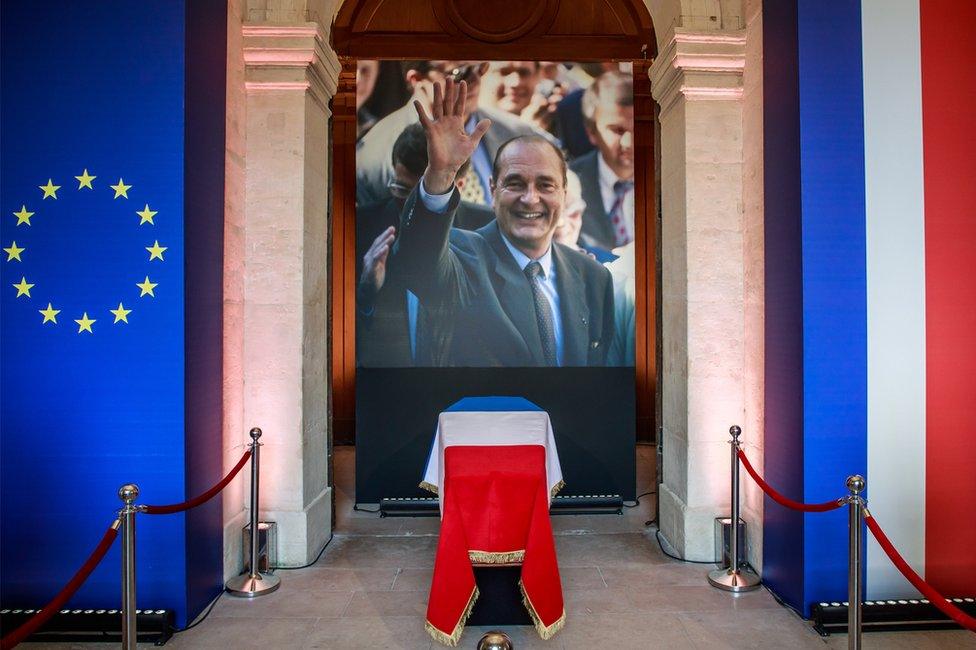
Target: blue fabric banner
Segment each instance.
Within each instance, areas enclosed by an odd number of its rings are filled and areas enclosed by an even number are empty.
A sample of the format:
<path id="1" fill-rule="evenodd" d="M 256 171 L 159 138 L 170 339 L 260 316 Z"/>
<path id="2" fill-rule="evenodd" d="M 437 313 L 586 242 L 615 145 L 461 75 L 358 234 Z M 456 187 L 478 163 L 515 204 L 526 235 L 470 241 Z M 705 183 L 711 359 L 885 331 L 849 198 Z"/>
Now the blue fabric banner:
<path id="1" fill-rule="evenodd" d="M 143 503 L 167 503 L 185 499 L 183 179 L 184 157 L 184 2 L 137 3 L 117 2 L 2 3 L 2 158 L 0 186 L 2 345 L 0 476 L 3 544 L 0 559 L 3 606 L 38 607 L 54 595 L 89 553 L 120 504 L 115 492 L 123 482 L 139 482 Z M 168 607 L 185 617 L 184 517 L 139 518 L 139 607 Z M 117 607 L 119 598 L 119 562 L 117 545 L 72 602 L 77 607 Z"/>

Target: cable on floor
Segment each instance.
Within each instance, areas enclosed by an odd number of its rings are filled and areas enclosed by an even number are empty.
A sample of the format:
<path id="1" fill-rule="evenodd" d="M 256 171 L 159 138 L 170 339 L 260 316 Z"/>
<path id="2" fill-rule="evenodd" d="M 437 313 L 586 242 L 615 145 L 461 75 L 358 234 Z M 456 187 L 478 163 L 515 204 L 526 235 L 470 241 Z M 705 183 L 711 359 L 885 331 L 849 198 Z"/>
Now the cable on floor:
<path id="1" fill-rule="evenodd" d="M 622 503 L 624 507 L 631 508 L 636 507 L 640 505 L 640 498 L 645 496 L 652 495 L 656 494 L 656 490 L 651 490 L 653 491 L 646 492 L 637 496 L 633 504 L 630 504 L 626 502 Z"/>
<path id="2" fill-rule="evenodd" d="M 204 614 L 191 624 L 184 628 L 171 628 L 171 632 L 178 634 L 190 630 L 202 623 L 208 617 L 218 601 L 223 594 L 222 593 L 213 600 L 205 611 Z"/>
<path id="3" fill-rule="evenodd" d="M 663 545 L 660 534 L 660 530 L 656 530 L 655 533 L 656 538 L 663 554 L 670 558 L 684 563 L 699 564 L 709 564 L 714 565 L 717 563 L 713 561 L 695 561 L 686 559 L 673 555 L 666 550 Z"/>
<path id="4" fill-rule="evenodd" d="M 271 567 L 271 571 L 288 570 L 295 570 L 302 569 L 310 567 L 318 562 L 321 557 L 326 549 L 334 538 L 334 535 L 330 535 L 330 538 L 320 551 L 313 561 L 305 565 L 297 567 Z"/>

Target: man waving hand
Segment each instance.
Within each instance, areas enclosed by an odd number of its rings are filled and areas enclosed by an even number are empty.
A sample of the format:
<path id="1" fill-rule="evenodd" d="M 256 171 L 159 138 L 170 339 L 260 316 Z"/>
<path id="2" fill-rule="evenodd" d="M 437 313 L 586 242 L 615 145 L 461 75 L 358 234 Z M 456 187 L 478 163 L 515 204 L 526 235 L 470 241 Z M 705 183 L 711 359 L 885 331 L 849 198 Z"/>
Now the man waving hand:
<path id="1" fill-rule="evenodd" d="M 547 139 L 534 135 L 514 137 L 499 147 L 492 166 L 491 201 L 496 219 L 473 233 L 450 228 L 460 199 L 454 185 L 455 176 L 491 125 L 483 119 L 469 135 L 464 129 L 466 84 L 447 80 L 446 85 L 436 84 L 430 115 L 419 102 L 414 104 L 427 138 L 428 166 L 420 183 L 405 203 L 391 265 L 430 312 L 442 320 L 449 335 L 447 363 L 457 366 L 571 366 L 604 365 L 613 329 L 613 294 L 610 274 L 594 260 L 552 240 L 566 197 L 566 162 L 561 152 Z"/>

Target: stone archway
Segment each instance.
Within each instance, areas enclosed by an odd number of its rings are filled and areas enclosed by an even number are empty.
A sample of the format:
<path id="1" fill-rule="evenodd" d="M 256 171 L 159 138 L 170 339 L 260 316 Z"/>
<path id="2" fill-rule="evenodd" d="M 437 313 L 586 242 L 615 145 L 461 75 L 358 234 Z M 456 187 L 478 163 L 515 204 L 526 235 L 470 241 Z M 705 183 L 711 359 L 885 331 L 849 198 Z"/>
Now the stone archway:
<path id="1" fill-rule="evenodd" d="M 228 150 L 225 286 L 225 449 L 230 460 L 240 451 L 247 426 L 259 422 L 268 432 L 261 515 L 279 522 L 279 561 L 286 566 L 310 561 L 329 537 L 331 515 L 329 406 L 323 390 L 327 375 L 327 350 L 314 342 L 327 340 L 326 236 L 329 225 L 328 101 L 335 92 L 341 66 L 329 43 L 330 23 L 339 6 L 328 0 L 231 0 L 229 29 Z M 726 428 L 733 422 L 744 425 L 748 444 L 761 446 L 762 398 L 762 308 L 761 79 L 760 8 L 758 0 L 646 0 L 655 29 L 658 56 L 651 69 L 652 91 L 661 109 L 663 304 L 663 416 L 664 470 L 661 500 L 661 531 L 679 553 L 691 559 L 713 559 L 712 518 L 728 512 Z M 238 571 L 240 530 L 245 506 L 242 490 L 225 496 L 225 569 L 230 575 Z M 758 567 L 761 499 L 754 496 L 745 505 L 752 526 L 750 558 Z"/>

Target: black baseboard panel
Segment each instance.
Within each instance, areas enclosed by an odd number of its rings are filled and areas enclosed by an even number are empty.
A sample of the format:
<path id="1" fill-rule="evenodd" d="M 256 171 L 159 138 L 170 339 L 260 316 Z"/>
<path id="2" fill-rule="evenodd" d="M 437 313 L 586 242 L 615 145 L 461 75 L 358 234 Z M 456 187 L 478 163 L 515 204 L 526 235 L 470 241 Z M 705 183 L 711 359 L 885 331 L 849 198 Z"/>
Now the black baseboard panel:
<path id="1" fill-rule="evenodd" d="M 960 629 L 960 626 L 939 610 L 926 599 L 899 599 L 893 600 L 865 601 L 862 606 L 862 632 L 908 630 Z M 823 637 L 833 633 L 847 633 L 848 602 L 823 602 L 811 606 L 811 616 L 815 628 Z M 976 598 L 966 597 L 948 599 L 957 607 L 970 616 L 976 616 Z"/>
<path id="2" fill-rule="evenodd" d="M 356 502 L 377 503 L 386 498 L 429 497 L 419 486 L 431 446 L 439 413 L 461 398 L 492 395 L 521 396 L 535 403 L 550 414 L 565 483 L 561 496 L 613 494 L 628 502 L 636 496 L 635 424 L 636 420 L 634 368 L 358 368 L 356 382 Z"/>
<path id="3" fill-rule="evenodd" d="M 32 642 L 120 642 L 122 633 L 122 615 L 118 609 L 65 609 L 56 614 L 26 640 Z M 158 646 L 164 645 L 172 635 L 175 629 L 175 616 L 173 610 L 163 609 L 138 609 L 136 613 L 136 629 L 139 642 L 151 642 Z M 40 610 L 30 609 L 2 609 L 0 613 L 0 626 L 5 636 L 31 619 Z"/>

